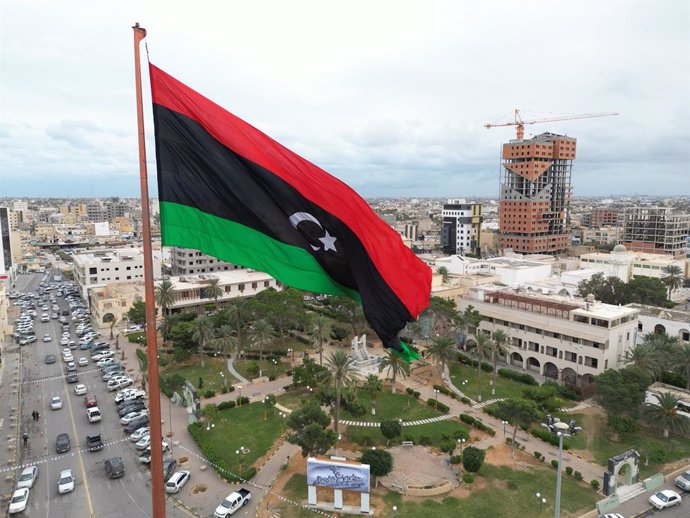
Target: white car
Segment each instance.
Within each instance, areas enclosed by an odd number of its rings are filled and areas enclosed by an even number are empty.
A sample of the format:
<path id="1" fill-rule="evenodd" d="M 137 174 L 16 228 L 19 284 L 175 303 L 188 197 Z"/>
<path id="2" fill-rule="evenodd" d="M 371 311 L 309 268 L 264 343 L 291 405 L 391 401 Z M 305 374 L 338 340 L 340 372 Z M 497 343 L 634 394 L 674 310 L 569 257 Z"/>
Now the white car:
<path id="1" fill-rule="evenodd" d="M 59 476 L 58 485 L 58 494 L 65 494 L 74 491 L 75 485 L 75 478 L 72 469 L 68 469 L 60 472 Z"/>
<path id="2" fill-rule="evenodd" d="M 132 442 L 136 442 L 140 441 L 143 437 L 148 436 L 150 431 L 149 427 L 144 427 L 135 431 L 130 435 L 130 439 Z"/>
<path id="3" fill-rule="evenodd" d="M 109 358 L 114 357 L 114 351 L 113 351 L 109 349 L 105 349 L 98 352 L 91 357 L 92 361 L 98 362 L 99 361 L 105 358 Z"/>
<path id="4" fill-rule="evenodd" d="M 674 491 L 670 490 L 662 490 L 653 495 L 649 499 L 649 501 L 655 508 L 660 510 L 665 508 L 672 507 L 676 505 L 680 505 L 681 501 L 680 495 Z"/>
<path id="5" fill-rule="evenodd" d="M 165 485 L 165 489 L 166 493 L 178 493 L 180 489 L 184 486 L 189 479 L 191 475 L 191 471 L 178 471 L 173 474 L 168 480 Z"/>
<path id="6" fill-rule="evenodd" d="M 60 344 L 63 345 L 67 346 L 69 343 L 69 338 L 63 336 L 60 341 Z"/>
<path id="7" fill-rule="evenodd" d="M 130 389 L 126 389 L 121 391 L 116 394 L 115 401 L 116 404 L 125 401 L 132 401 L 140 398 L 144 398 L 146 394 L 144 390 Z"/>
<path id="8" fill-rule="evenodd" d="M 685 491 L 690 491 L 690 469 L 680 474 L 679 476 L 675 478 L 674 482 L 676 486 Z"/>
<path id="9" fill-rule="evenodd" d="M 150 434 L 148 433 L 144 435 L 136 442 L 135 446 L 137 450 L 138 449 L 143 450 L 149 447 L 151 442 Z"/>
<path id="10" fill-rule="evenodd" d="M 29 488 L 22 488 L 16 490 L 13 494 L 10 502 L 9 509 L 9 514 L 13 514 L 23 512 L 26 508 L 30 492 Z"/>
<path id="11" fill-rule="evenodd" d="M 133 384 L 134 382 L 132 378 L 128 377 L 123 377 L 125 378 L 120 379 L 115 390 L 127 387 Z"/>
<path id="12" fill-rule="evenodd" d="M 96 405 L 95 407 L 90 407 L 86 409 L 87 413 L 87 418 L 90 423 L 93 423 L 101 421 L 101 414 L 99 409 Z"/>
<path id="13" fill-rule="evenodd" d="M 60 396 L 55 396 L 53 397 L 52 397 L 50 405 L 52 410 L 62 409 L 63 403 Z"/>
<path id="14" fill-rule="evenodd" d="M 79 384 L 75 386 L 74 389 L 75 394 L 79 396 L 84 395 L 87 393 L 87 389 L 85 385 L 81 384 Z"/>
<path id="15" fill-rule="evenodd" d="M 38 468 L 35 466 L 30 466 L 23 469 L 18 477 L 17 486 L 18 489 L 25 488 L 32 488 L 36 479 L 38 475 Z"/>
<path id="16" fill-rule="evenodd" d="M 142 408 L 142 410 L 129 413 L 122 417 L 120 421 L 122 425 L 126 425 L 133 421 L 142 417 L 148 416 L 148 410 Z"/>
<path id="17" fill-rule="evenodd" d="M 113 358 L 104 358 L 102 359 L 97 361 L 96 365 L 99 367 L 103 367 L 116 363 L 116 360 Z"/>
<path id="18" fill-rule="evenodd" d="M 87 366 L 88 364 L 88 359 L 84 357 L 80 357 L 78 361 L 78 365 L 81 366 Z"/>
<path id="19" fill-rule="evenodd" d="M 69 363 L 74 361 L 74 358 L 72 354 L 71 353 L 69 354 L 63 354 L 63 360 L 65 363 Z"/>
<path id="20" fill-rule="evenodd" d="M 48 342 L 52 341 L 52 335 L 47 333 L 43 335 L 43 342 Z"/>

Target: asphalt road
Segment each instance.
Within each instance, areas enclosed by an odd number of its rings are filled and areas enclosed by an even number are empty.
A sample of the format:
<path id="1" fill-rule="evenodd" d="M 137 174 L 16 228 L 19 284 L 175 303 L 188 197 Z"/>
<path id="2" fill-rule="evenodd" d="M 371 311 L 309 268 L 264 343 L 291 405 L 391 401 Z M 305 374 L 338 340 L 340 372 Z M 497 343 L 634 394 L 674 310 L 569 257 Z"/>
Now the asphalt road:
<path id="1" fill-rule="evenodd" d="M 31 492 L 29 504 L 24 514 L 32 517 L 63 518 L 147 518 L 151 516 L 150 480 L 148 468 L 138 461 L 138 453 L 123 431 L 114 404 L 114 393 L 108 392 L 97 367 L 90 360 L 88 366 L 78 367 L 79 383 L 86 385 L 89 394 L 96 395 L 103 419 L 99 423 L 88 423 L 83 396 L 74 395 L 75 384 L 67 384 L 64 377 L 66 367 L 62 360 L 60 341 L 62 331 L 58 320 L 40 323 L 40 309 L 34 323 L 38 342 L 22 347 L 23 379 L 21 408 L 23 429 L 29 432 L 28 445 L 22 449 L 23 463 L 36 463 L 40 473 Z M 72 469 L 76 477 L 75 492 L 63 495 L 57 493 L 58 472 L 65 469 Z M 105 459 L 121 456 L 125 466 L 125 476 L 114 480 L 108 479 L 104 467 Z M 97 452 L 89 452 L 84 449 L 86 434 L 100 432 L 107 447 Z M 21 276 L 17 283 L 17 289 L 36 291 L 43 274 L 29 276 Z M 73 445 L 70 452 L 57 454 L 55 448 L 56 435 L 67 432 Z M 175 507 L 172 501 L 168 500 L 168 517 L 186 517 L 186 512 Z M 50 410 L 50 399 L 57 395 L 63 399 L 63 409 Z M 82 356 L 89 358 L 90 352 L 77 349 L 73 353 L 76 361 Z M 45 363 L 45 355 L 50 353 L 56 356 L 57 362 L 49 365 Z M 56 297 L 61 311 L 69 307 L 62 297 Z M 34 409 L 40 412 L 39 422 L 33 421 L 31 414 Z M 75 334 L 75 324 L 71 323 L 71 339 L 79 341 Z M 52 341 L 42 342 L 44 333 L 51 333 Z"/>

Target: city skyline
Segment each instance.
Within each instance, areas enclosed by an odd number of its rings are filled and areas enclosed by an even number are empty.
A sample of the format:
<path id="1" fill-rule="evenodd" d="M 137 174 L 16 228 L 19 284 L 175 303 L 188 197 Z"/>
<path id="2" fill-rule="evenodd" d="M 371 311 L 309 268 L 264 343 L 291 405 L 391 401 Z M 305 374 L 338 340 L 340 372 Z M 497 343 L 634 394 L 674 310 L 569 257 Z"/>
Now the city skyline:
<path id="1" fill-rule="evenodd" d="M 442 3 L 422 12 L 414 3 L 349 3 L 346 10 L 310 2 L 288 6 L 274 3 L 216 8 L 203 1 L 194 13 L 173 2 L 124 3 L 105 8 L 78 1 L 68 15 L 62 6 L 34 1 L 2 6 L 3 18 L 14 21 L 3 26 L 3 120 L 0 126 L 0 195 L 14 198 L 139 196 L 131 25 L 138 20 L 150 32 L 147 41 L 152 62 L 353 187 L 364 197 L 498 197 L 500 145 L 514 137 L 514 127 L 484 129 L 483 123 L 511 121 L 513 108 L 523 108 L 527 119 L 586 112 L 619 111 L 620 116 L 526 126 L 526 137 L 547 131 L 574 136 L 579 142 L 573 170 L 574 196 L 645 195 L 662 196 L 689 191 L 684 176 L 690 156 L 690 74 L 683 53 L 688 44 L 688 4 L 668 1 L 662 10 L 650 10 L 644 2 L 562 4 L 555 12 L 552 3 L 536 2 L 522 7 L 499 1 L 467 10 L 462 4 Z M 150 194 L 156 197 L 153 128 L 149 117 L 147 128 Z M 150 100 L 145 93 L 145 110 L 150 113 Z"/>

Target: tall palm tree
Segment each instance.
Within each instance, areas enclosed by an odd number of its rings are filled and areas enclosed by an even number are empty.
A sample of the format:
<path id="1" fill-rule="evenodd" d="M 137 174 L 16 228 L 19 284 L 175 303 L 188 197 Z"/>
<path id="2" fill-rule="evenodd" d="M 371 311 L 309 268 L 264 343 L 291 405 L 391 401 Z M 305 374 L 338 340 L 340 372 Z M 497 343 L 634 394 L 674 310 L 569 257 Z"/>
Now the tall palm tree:
<path id="1" fill-rule="evenodd" d="M 668 297 L 670 300 L 672 291 L 673 291 L 679 288 L 683 285 L 684 279 L 683 272 L 680 266 L 673 264 L 666 266 L 662 268 L 662 272 L 666 275 L 661 279 L 668 288 Z"/>
<path id="2" fill-rule="evenodd" d="M 383 385 L 377 375 L 373 374 L 369 374 L 366 379 L 362 387 L 369 393 L 371 400 L 371 411 L 372 415 L 376 415 L 376 404 L 377 394 L 383 390 Z"/>
<path id="3" fill-rule="evenodd" d="M 659 368 L 658 355 L 650 344 L 639 344 L 626 351 L 624 361 L 626 363 L 632 363 L 645 373 L 656 379 L 659 373 Z"/>
<path id="4" fill-rule="evenodd" d="M 163 314 L 170 314 L 170 309 L 177 299 L 177 293 L 173 289 L 173 283 L 168 280 L 163 280 L 156 285 L 155 290 L 155 297 L 156 303 L 161 307 Z"/>
<path id="5" fill-rule="evenodd" d="M 450 336 L 438 336 L 433 339 L 432 343 L 429 347 L 429 351 L 432 357 L 435 359 L 439 366 L 441 376 L 445 371 L 445 367 L 449 360 L 453 359 L 456 355 L 455 342 Z"/>
<path id="6" fill-rule="evenodd" d="M 236 330 L 238 342 L 238 351 L 242 351 L 243 341 L 242 332 L 242 328 L 244 324 L 244 315 L 247 308 L 247 298 L 234 298 L 229 308 L 233 315 L 235 320 Z"/>
<path id="7" fill-rule="evenodd" d="M 309 334 L 312 341 L 318 344 L 319 360 L 319 365 L 323 366 L 323 348 L 324 342 L 328 337 L 328 320 L 322 315 L 320 314 L 314 318 L 311 323 L 311 329 Z"/>
<path id="8" fill-rule="evenodd" d="M 392 375 L 392 393 L 396 395 L 396 381 L 398 376 L 404 378 L 410 375 L 410 365 L 399 356 L 390 350 L 387 350 L 387 356 L 379 363 L 379 372 L 381 373 L 385 370 L 389 371 Z"/>
<path id="9" fill-rule="evenodd" d="M 170 315 L 165 315 L 163 319 L 160 323 L 158 329 L 162 336 L 164 345 L 166 341 L 170 338 L 170 333 L 175 325 L 179 320 L 180 318 L 178 314 L 168 314 Z"/>
<path id="10" fill-rule="evenodd" d="M 217 299 L 223 295 L 223 288 L 219 284 L 219 278 L 214 278 L 209 281 L 209 284 L 204 287 L 204 295 L 208 298 L 212 298 L 217 308 Z"/>
<path id="11" fill-rule="evenodd" d="M 649 423 L 662 429 L 664 439 L 669 437 L 669 430 L 682 433 L 686 431 L 690 424 L 690 420 L 686 417 L 678 413 L 677 405 L 679 401 L 673 394 L 666 392 L 660 394 L 653 394 L 657 401 L 657 404 L 648 404 L 645 409 L 645 416 Z"/>
<path id="12" fill-rule="evenodd" d="M 686 389 L 690 391 L 690 344 L 686 343 L 679 345 L 674 355 L 674 371 L 686 377 Z"/>
<path id="13" fill-rule="evenodd" d="M 211 340 L 211 344 L 216 347 L 218 351 L 223 353 L 226 357 L 233 352 L 237 352 L 238 346 L 238 340 L 236 336 L 234 336 L 235 331 L 230 325 L 222 325 L 218 330 L 216 336 Z"/>
<path id="14" fill-rule="evenodd" d="M 263 351 L 266 345 L 269 345 L 273 340 L 275 331 L 272 325 L 265 319 L 259 319 L 252 325 L 251 330 L 252 344 L 259 349 L 260 358 L 263 362 Z"/>
<path id="15" fill-rule="evenodd" d="M 117 318 L 113 316 L 112 320 L 109 322 L 110 332 L 110 339 L 112 340 L 114 337 L 114 327 L 117 322 Z"/>
<path id="16" fill-rule="evenodd" d="M 498 370 L 497 365 L 499 356 L 507 356 L 507 344 L 510 337 L 502 330 L 496 330 L 493 334 L 493 338 L 490 344 L 490 350 L 493 367 L 492 392 L 491 390 L 492 396 L 495 395 L 495 391 L 497 375 Z"/>
<path id="17" fill-rule="evenodd" d="M 355 369 L 352 357 L 340 350 L 332 352 L 326 360 L 326 366 L 331 375 L 330 382 L 335 389 L 336 393 L 336 403 L 334 423 L 334 430 L 337 438 L 339 435 L 339 427 L 340 405 L 341 394 L 344 389 L 351 387 L 354 381 L 354 377 Z"/>
<path id="18" fill-rule="evenodd" d="M 447 268 L 443 266 L 442 266 L 438 268 L 437 267 L 436 273 L 442 276 L 442 283 L 445 284 L 448 282 L 449 278 L 449 272 Z"/>
<path id="19" fill-rule="evenodd" d="M 492 348 L 492 340 L 487 332 L 480 330 L 475 335 L 476 344 L 475 342 L 475 353 L 478 362 L 477 367 L 478 371 L 477 376 L 477 383 L 478 401 L 482 402 L 481 389 L 481 365 L 483 361 L 487 356 Z"/>
<path id="20" fill-rule="evenodd" d="M 204 368 L 205 364 L 204 356 L 203 352 L 205 347 L 212 338 L 214 330 L 212 322 L 209 317 L 202 316 L 196 319 L 194 323 L 194 330 L 191 338 L 198 344 L 201 361 L 201 367 Z"/>

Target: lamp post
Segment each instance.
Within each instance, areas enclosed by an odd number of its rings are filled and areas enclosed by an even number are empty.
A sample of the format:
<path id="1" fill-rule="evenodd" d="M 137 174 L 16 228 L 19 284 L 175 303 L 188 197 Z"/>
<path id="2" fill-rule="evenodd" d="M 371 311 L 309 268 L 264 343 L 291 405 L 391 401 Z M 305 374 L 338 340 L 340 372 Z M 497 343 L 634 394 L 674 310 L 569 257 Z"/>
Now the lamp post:
<path id="1" fill-rule="evenodd" d="M 461 439 L 457 439 L 457 441 L 460 446 L 460 451 L 461 455 L 462 455 L 464 448 L 464 444 L 466 441 L 466 439 L 462 438 Z"/>
<path id="2" fill-rule="evenodd" d="M 537 497 L 540 507 L 540 516 L 542 515 L 543 511 L 543 506 L 545 505 L 546 501 L 546 499 L 542 497 L 542 496 L 538 491 L 536 494 L 536 499 Z"/>
<path id="3" fill-rule="evenodd" d="M 437 405 L 438 402 L 438 397 L 439 391 L 438 389 L 434 389 L 435 398 L 436 402 Z"/>
<path id="4" fill-rule="evenodd" d="M 288 354 L 291 354 L 291 367 L 294 367 L 294 349 L 290 348 L 288 348 L 287 351 Z"/>
<path id="5" fill-rule="evenodd" d="M 569 436 L 566 432 L 569 428 L 567 424 L 561 421 L 554 423 L 554 425 L 557 430 L 557 434 L 559 439 L 558 465 L 556 494 L 554 518 L 560 518 L 561 485 L 562 473 L 562 463 L 563 441 L 565 436 Z"/>
<path id="6" fill-rule="evenodd" d="M 264 421 L 267 420 L 267 409 L 269 398 L 268 396 L 265 396 L 263 401 L 264 403 Z"/>
<path id="7" fill-rule="evenodd" d="M 240 466 L 240 475 L 242 474 L 243 470 L 243 461 L 242 454 L 243 446 L 241 446 L 240 449 L 236 450 L 236 454 L 238 455 Z"/>
<path id="8" fill-rule="evenodd" d="M 239 385 L 237 387 L 239 391 L 239 396 L 238 401 L 240 407 L 242 403 L 242 387 L 243 386 Z"/>
<path id="9" fill-rule="evenodd" d="M 508 423 L 508 421 L 504 420 L 502 421 L 503 427 L 503 432 L 504 438 L 506 435 L 506 426 Z"/>
<path id="10" fill-rule="evenodd" d="M 393 517 L 396 518 L 397 518 L 397 506 L 394 505 L 392 508 L 393 512 Z"/>
<path id="11" fill-rule="evenodd" d="M 224 385 L 227 389 L 227 376 L 226 378 L 224 374 L 221 370 L 220 375 L 222 377 L 224 384 Z"/>

